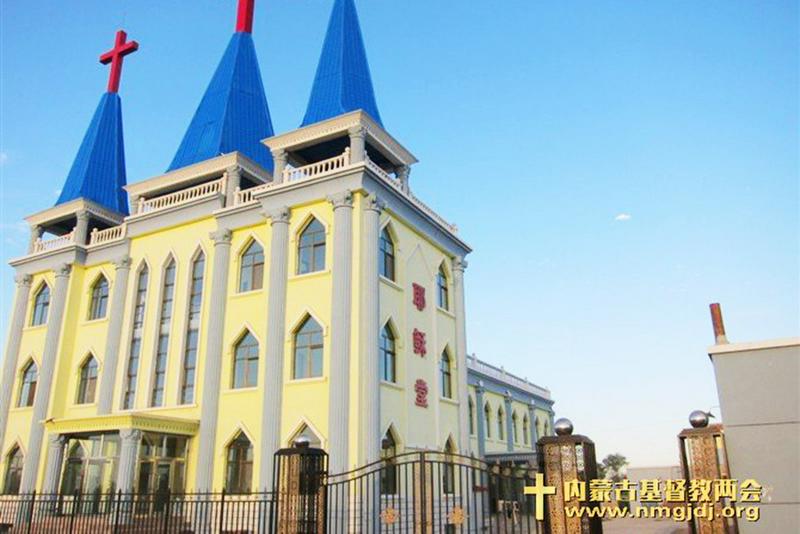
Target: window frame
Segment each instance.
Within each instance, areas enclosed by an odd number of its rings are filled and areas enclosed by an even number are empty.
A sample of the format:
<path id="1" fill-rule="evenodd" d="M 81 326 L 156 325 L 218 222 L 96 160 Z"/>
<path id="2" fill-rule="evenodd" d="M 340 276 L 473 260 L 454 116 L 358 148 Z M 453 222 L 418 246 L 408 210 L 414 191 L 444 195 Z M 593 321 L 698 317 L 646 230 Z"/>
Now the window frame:
<path id="1" fill-rule="evenodd" d="M 258 375 L 260 359 L 260 345 L 258 340 L 248 328 L 239 338 L 234 346 L 230 387 L 232 389 L 239 389 L 256 388 L 258 385 Z M 237 386 L 239 363 L 242 362 L 243 376 L 243 382 Z M 248 339 L 252 339 L 252 344 L 244 345 Z M 251 377 L 252 373 L 252 383 L 247 379 Z M 249 350 L 246 354 L 243 349 Z"/>
<path id="2" fill-rule="evenodd" d="M 442 398 L 449 399 L 453 399 L 452 376 L 452 362 L 448 350 L 446 348 L 440 356 L 439 373 L 440 377 L 440 394 Z"/>
<path id="3" fill-rule="evenodd" d="M 297 242 L 297 256 L 296 275 L 302 275 L 324 271 L 326 267 L 327 239 L 327 230 L 320 220 L 315 217 L 311 217 L 298 233 Z M 309 257 L 307 262 L 303 260 L 305 251 L 308 251 Z M 311 242 L 304 243 L 307 240 Z"/>
<path id="4" fill-rule="evenodd" d="M 160 407 L 164 405 L 166 388 L 166 378 L 168 367 L 169 348 L 172 319 L 174 315 L 175 289 L 177 282 L 177 262 L 174 257 L 170 256 L 162 271 L 160 296 L 158 316 L 158 329 L 156 333 L 151 384 L 148 407 Z M 158 382 L 159 377 L 163 377 L 163 383 L 159 386 Z M 172 270 L 171 281 L 169 275 Z M 159 368 L 163 365 L 163 371 Z"/>
<path id="5" fill-rule="evenodd" d="M 247 245 L 243 250 L 239 257 L 239 276 L 238 293 L 246 293 L 263 289 L 265 269 L 265 255 L 263 246 L 255 239 L 251 239 Z M 254 251 L 255 247 L 257 247 L 258 251 Z"/>
<path id="6" fill-rule="evenodd" d="M 186 321 L 186 330 L 183 342 L 183 348 L 181 360 L 181 374 L 178 405 L 189 405 L 195 402 L 198 354 L 200 346 L 200 330 L 205 287 L 206 256 L 201 248 L 193 257 L 189 279 L 189 296 L 187 304 Z"/>
<path id="7" fill-rule="evenodd" d="M 292 380 L 298 380 L 320 378 L 324 376 L 324 330 L 321 324 L 311 315 L 307 315 L 298 328 L 294 331 L 293 339 Z M 305 373 L 298 376 L 298 357 L 302 348 L 306 354 L 302 354 L 306 359 Z M 314 360 L 317 354 L 319 355 L 319 374 L 314 374 Z M 312 323 L 316 325 L 316 329 L 303 332 L 306 325 Z M 302 335 L 304 340 L 308 339 L 308 343 L 301 345 L 299 341 Z M 319 342 L 315 344 L 313 335 L 319 334 Z"/>
<path id="8" fill-rule="evenodd" d="M 97 360 L 91 353 L 83 361 L 79 369 L 79 380 L 76 395 L 75 404 L 82 405 L 88 405 L 92 404 L 96 401 L 97 389 L 99 378 L 99 365 Z"/>
<path id="9" fill-rule="evenodd" d="M 23 368 L 20 377 L 20 383 L 16 406 L 19 408 L 25 408 L 32 407 L 35 401 L 35 397 L 38 384 L 38 365 L 31 357 Z M 32 380 L 28 379 L 30 370 L 33 369 Z M 27 398 L 23 404 L 23 399 L 27 397 Z"/>
<path id="10" fill-rule="evenodd" d="M 382 230 L 379 237 L 379 275 L 391 281 L 396 282 L 396 247 L 395 242 L 387 225 Z"/>
<path id="11" fill-rule="evenodd" d="M 18 495 L 20 488 L 25 455 L 18 443 L 16 443 L 5 457 L 5 465 L 3 485 L 3 495 Z"/>
<path id="12" fill-rule="evenodd" d="M 128 358 L 126 364 L 126 371 L 123 389 L 121 408 L 126 411 L 134 408 L 141 357 L 144 328 L 146 316 L 147 298 L 150 280 L 149 268 L 145 262 L 137 272 L 137 284 L 134 294 L 134 308 L 131 327 L 131 336 L 128 351 Z"/>
<path id="13" fill-rule="evenodd" d="M 33 305 L 30 322 L 31 327 L 41 326 L 46 324 L 48 320 L 51 292 L 49 285 L 45 282 L 42 283 L 34 294 Z"/>
<path id="14" fill-rule="evenodd" d="M 440 264 L 436 277 L 437 297 L 437 307 L 446 311 L 450 311 L 449 279 L 449 278 L 443 264 Z"/>
<path id="15" fill-rule="evenodd" d="M 110 294 L 110 283 L 104 274 L 100 274 L 91 286 L 90 297 L 90 302 L 87 320 L 92 321 L 104 319 L 107 317 Z"/>
<path id="16" fill-rule="evenodd" d="M 381 330 L 379 338 L 379 363 L 381 380 L 393 384 L 397 384 L 397 339 L 388 321 Z"/>
<path id="17" fill-rule="evenodd" d="M 239 431 L 235 437 L 230 441 L 226 447 L 225 481 L 225 492 L 235 494 L 248 494 L 252 492 L 253 461 L 254 457 L 253 443 L 243 431 Z M 246 442 L 247 446 L 243 446 Z"/>

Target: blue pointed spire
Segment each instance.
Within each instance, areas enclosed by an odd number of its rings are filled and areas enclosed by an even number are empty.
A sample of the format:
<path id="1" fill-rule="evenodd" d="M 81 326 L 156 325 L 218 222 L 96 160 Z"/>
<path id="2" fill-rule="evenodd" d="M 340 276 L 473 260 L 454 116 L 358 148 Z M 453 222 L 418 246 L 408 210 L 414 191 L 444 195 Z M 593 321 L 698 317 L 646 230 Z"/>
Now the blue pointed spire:
<path id="1" fill-rule="evenodd" d="M 127 196 L 123 188 L 126 184 L 126 176 L 121 107 L 121 99 L 116 92 L 107 92 L 102 97 L 79 149 L 56 205 L 62 204 L 78 198 L 85 198 L 124 215 L 128 214 Z"/>
<path id="2" fill-rule="evenodd" d="M 366 53 L 355 7 L 353 0 L 335 0 L 306 113 L 301 127 L 359 109 L 363 110 L 382 126 L 382 122 L 376 103 Z"/>
<path id="3" fill-rule="evenodd" d="M 252 37 L 249 32 L 241 31 L 233 35 L 225 52 L 187 130 L 168 171 L 170 171 L 227 153 L 239 151 L 270 171 L 274 168 L 271 153 L 260 141 L 274 134 Z"/>

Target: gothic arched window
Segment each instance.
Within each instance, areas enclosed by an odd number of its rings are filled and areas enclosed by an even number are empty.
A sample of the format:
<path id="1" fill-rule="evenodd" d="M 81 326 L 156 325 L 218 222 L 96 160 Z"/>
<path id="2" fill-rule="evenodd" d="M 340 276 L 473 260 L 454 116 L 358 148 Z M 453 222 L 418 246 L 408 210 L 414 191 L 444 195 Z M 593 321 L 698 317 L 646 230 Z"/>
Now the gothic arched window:
<path id="1" fill-rule="evenodd" d="M 77 400 L 77 404 L 89 404 L 94 402 L 98 375 L 98 366 L 97 362 L 93 356 L 89 356 L 80 368 L 80 377 L 78 389 Z"/>
<path id="2" fill-rule="evenodd" d="M 44 324 L 47 322 L 48 313 L 50 301 L 50 290 L 47 284 L 43 283 L 35 295 L 33 312 L 31 320 L 31 326 L 36 326 Z"/>
<path id="3" fill-rule="evenodd" d="M 395 337 L 388 322 L 381 331 L 379 353 L 380 351 L 380 375 L 382 380 L 389 382 L 395 383 L 397 378 L 396 375 L 396 348 Z"/>
<path id="4" fill-rule="evenodd" d="M 146 303 L 149 270 L 145 264 L 139 272 L 137 283 L 134 306 L 134 313 L 130 346 L 126 371 L 123 399 L 122 408 L 126 410 L 133 408 L 134 404 L 142 342 Z"/>
<path id="5" fill-rule="evenodd" d="M 387 228 L 384 228 L 381 233 L 380 238 L 380 251 L 379 274 L 390 280 L 395 281 L 395 248 L 393 240 Z"/>
<path id="6" fill-rule="evenodd" d="M 449 310 L 449 298 L 448 279 L 443 264 L 439 268 L 436 278 L 437 292 L 437 305 L 444 310 Z"/>
<path id="7" fill-rule="evenodd" d="M 440 464 L 440 467 L 442 471 L 442 493 L 451 495 L 455 493 L 455 465 L 452 456 L 455 452 L 455 448 L 450 438 L 448 438 L 444 448 L 444 452 L 445 456 L 444 463 Z"/>
<path id="8" fill-rule="evenodd" d="M 16 445 L 6 457 L 6 469 L 4 481 L 3 493 L 7 495 L 15 495 L 19 493 L 23 465 L 24 463 L 24 455 L 19 447 Z"/>
<path id="9" fill-rule="evenodd" d="M 295 379 L 318 377 L 322 376 L 323 364 L 323 332 L 321 327 L 313 317 L 309 316 L 295 333 L 294 340 L 294 354 L 293 377 Z"/>
<path id="10" fill-rule="evenodd" d="M 35 397 L 38 379 L 38 368 L 36 364 L 33 360 L 30 360 L 28 364 L 23 368 L 20 390 L 17 405 L 19 407 L 28 407 L 33 406 Z"/>
<path id="11" fill-rule="evenodd" d="M 204 280 L 205 260 L 205 255 L 201 251 L 192 264 L 192 280 L 190 289 L 188 321 L 185 341 L 180 399 L 181 404 L 191 404 L 194 400 L 194 395 L 196 378 L 197 356 L 199 344 L 199 331 L 201 319 L 202 301 Z"/>
<path id="12" fill-rule="evenodd" d="M 498 438 L 501 440 L 505 439 L 505 420 L 504 413 L 502 407 L 499 407 L 497 414 L 497 422 Z"/>
<path id="13" fill-rule="evenodd" d="M 380 481 L 381 487 L 381 494 L 386 495 L 395 495 L 397 492 L 397 467 L 394 462 L 394 458 L 397 454 L 397 444 L 390 428 L 382 439 L 381 448 L 381 458 L 384 462 L 381 471 L 381 477 Z"/>
<path id="14" fill-rule="evenodd" d="M 159 314 L 158 340 L 156 350 L 155 365 L 150 402 L 150 406 L 155 407 L 163 405 L 166 380 L 168 354 L 171 319 L 173 313 L 176 267 L 174 259 L 170 259 L 164 270 L 161 303 Z"/>
<path id="15" fill-rule="evenodd" d="M 260 244 L 254 240 L 243 253 L 241 257 L 240 271 L 239 292 L 244 292 L 261 289 L 263 287 L 264 269 L 264 251 Z"/>
<path id="16" fill-rule="evenodd" d="M 235 347 L 232 386 L 233 389 L 252 387 L 256 387 L 258 380 L 259 348 L 258 340 L 248 331 L 240 340 Z"/>
<path id="17" fill-rule="evenodd" d="M 469 435 L 475 435 L 475 406 L 471 396 L 468 401 Z"/>
<path id="18" fill-rule="evenodd" d="M 253 461 L 253 449 L 252 444 L 244 433 L 240 432 L 235 439 L 227 446 L 227 455 L 225 488 L 226 492 L 233 493 L 249 493 L 251 489 Z"/>
<path id="19" fill-rule="evenodd" d="M 484 405 L 484 415 L 483 413 L 484 421 L 484 426 L 486 434 L 486 438 L 492 438 L 491 415 L 491 408 L 488 402 Z"/>
<path id="20" fill-rule="evenodd" d="M 324 270 L 325 266 L 326 239 L 324 226 L 314 217 L 300 234 L 298 252 L 297 274 L 302 274 Z"/>
<path id="21" fill-rule="evenodd" d="M 106 316 L 109 293 L 109 285 L 107 279 L 101 275 L 92 286 L 89 319 L 94 320 L 103 318 Z"/>
<path id="22" fill-rule="evenodd" d="M 440 366 L 440 373 L 441 395 L 445 398 L 452 398 L 452 384 L 451 359 L 446 349 L 441 355 Z"/>
<path id="23" fill-rule="evenodd" d="M 518 423 L 518 419 L 516 411 L 512 411 L 512 434 L 513 443 L 518 443 L 519 441 Z"/>
<path id="24" fill-rule="evenodd" d="M 530 445 L 530 429 L 528 416 L 524 414 L 523 419 L 523 425 L 522 423 L 524 445 Z"/>

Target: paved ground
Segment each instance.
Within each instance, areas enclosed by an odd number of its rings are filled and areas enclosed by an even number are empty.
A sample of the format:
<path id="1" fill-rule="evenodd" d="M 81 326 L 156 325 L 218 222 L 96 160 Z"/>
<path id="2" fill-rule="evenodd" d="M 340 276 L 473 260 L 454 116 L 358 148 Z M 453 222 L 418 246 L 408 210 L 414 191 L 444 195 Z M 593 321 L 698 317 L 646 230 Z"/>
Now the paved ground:
<path id="1" fill-rule="evenodd" d="M 604 534 L 689 534 L 689 528 L 671 520 L 635 519 L 628 519 L 618 519 L 603 522 L 603 530 Z"/>

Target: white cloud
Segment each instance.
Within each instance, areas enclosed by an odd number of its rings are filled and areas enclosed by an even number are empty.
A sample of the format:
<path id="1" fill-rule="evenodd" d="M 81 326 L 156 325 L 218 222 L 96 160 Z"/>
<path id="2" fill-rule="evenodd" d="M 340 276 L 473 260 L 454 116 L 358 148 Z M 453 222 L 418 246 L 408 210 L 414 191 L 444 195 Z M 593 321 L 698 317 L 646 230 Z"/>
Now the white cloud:
<path id="1" fill-rule="evenodd" d="M 620 222 L 625 222 L 631 220 L 632 216 L 628 213 L 618 213 L 614 218 L 614 220 Z"/>

